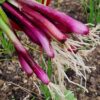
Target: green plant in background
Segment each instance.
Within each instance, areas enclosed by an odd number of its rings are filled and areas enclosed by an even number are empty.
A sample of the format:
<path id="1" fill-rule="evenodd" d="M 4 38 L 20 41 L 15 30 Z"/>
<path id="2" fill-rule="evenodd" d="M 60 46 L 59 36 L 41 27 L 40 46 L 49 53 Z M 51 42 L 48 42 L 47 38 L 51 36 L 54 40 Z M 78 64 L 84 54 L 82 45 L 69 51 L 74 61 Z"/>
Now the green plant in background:
<path id="1" fill-rule="evenodd" d="M 42 94 L 43 92 L 43 94 L 45 98 L 45 100 L 51 100 L 51 95 L 48 88 L 46 88 L 48 87 L 43 84 L 42 83 L 40 87 Z"/>
<path id="2" fill-rule="evenodd" d="M 84 10 L 87 16 L 87 22 L 95 24 L 100 23 L 100 0 L 82 0 L 82 5 L 83 3 Z"/>
<path id="3" fill-rule="evenodd" d="M 46 62 L 44 55 L 42 57 L 42 61 L 41 66 L 42 66 L 44 70 L 46 70 L 49 77 L 50 78 L 51 78 L 52 72 L 52 63 L 50 58 L 49 57 L 47 61 Z M 46 68 L 47 65 L 47 70 Z"/>
<path id="4" fill-rule="evenodd" d="M 74 92 L 70 90 L 66 90 L 65 93 L 65 100 L 77 100 L 75 97 L 74 93 L 72 93 Z M 61 99 L 57 94 L 55 100 L 61 100 Z"/>
<path id="5" fill-rule="evenodd" d="M 48 66 L 47 73 L 49 77 L 50 78 L 51 78 L 52 72 L 52 63 L 50 59 L 48 59 L 48 65 L 47 63 Z"/>
<path id="6" fill-rule="evenodd" d="M 0 32 L 1 41 L 1 45 L 3 49 L 2 53 L 3 53 L 11 55 L 12 53 L 12 51 L 13 53 L 15 49 L 14 49 L 13 45 L 6 37 L 3 33 L 4 32 Z"/>
<path id="7" fill-rule="evenodd" d="M 12 43 L 10 42 L 6 36 L 6 34 L 5 36 L 1 30 L 0 31 L 0 39 L 1 45 L 3 49 L 2 53 L 3 53 L 11 55 L 12 53 L 13 51 L 14 53 L 14 48 Z M 5 13 L 0 6 L 0 15 L 5 22 L 5 23 L 9 25 L 9 21 Z"/>
<path id="8" fill-rule="evenodd" d="M 42 2 L 42 0 L 41 0 L 37 0 L 35 1 Z"/>
<path id="9" fill-rule="evenodd" d="M 100 21 L 100 0 L 90 0 L 89 2 L 89 6 L 90 12 L 88 20 L 90 23 L 99 23 Z"/>

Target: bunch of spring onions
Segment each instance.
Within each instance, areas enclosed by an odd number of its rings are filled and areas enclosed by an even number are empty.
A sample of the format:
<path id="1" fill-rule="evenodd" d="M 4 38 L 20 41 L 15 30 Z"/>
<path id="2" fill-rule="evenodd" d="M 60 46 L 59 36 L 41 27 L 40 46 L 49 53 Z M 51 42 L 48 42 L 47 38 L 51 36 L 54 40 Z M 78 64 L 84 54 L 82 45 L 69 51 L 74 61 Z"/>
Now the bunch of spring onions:
<path id="1" fill-rule="evenodd" d="M 72 18 L 64 13 L 51 8 L 51 7 L 46 6 L 37 2 L 33 0 L 9 0 L 7 1 L 3 0 L 2 4 L 1 5 L 1 9 L 3 9 L 9 19 L 9 23 L 6 23 L 8 22 L 4 20 L 2 16 L 0 16 L 0 29 L 2 29 L 7 35 L 14 45 L 15 48 L 18 55 L 19 60 L 21 65 L 24 70 L 28 75 L 32 75 L 33 73 L 34 72 L 37 76 L 43 83 L 48 85 L 50 82 L 50 81 L 47 75 L 38 64 L 34 61 L 30 55 L 20 42 L 17 35 L 16 37 L 16 35 L 14 30 L 19 30 L 24 32 L 29 38 L 32 42 L 38 45 L 43 48 L 46 53 L 49 57 L 54 58 L 54 51 L 52 47 L 51 42 L 53 40 L 59 41 L 59 42 L 63 43 L 69 38 L 69 34 L 67 33 L 73 33 L 83 35 L 87 35 L 89 32 L 89 30 L 87 26 L 86 26 L 82 23 Z M 49 4 L 51 0 L 45 0 L 47 1 L 46 4 L 47 5 Z M 44 3 L 44 0 L 43 1 Z"/>

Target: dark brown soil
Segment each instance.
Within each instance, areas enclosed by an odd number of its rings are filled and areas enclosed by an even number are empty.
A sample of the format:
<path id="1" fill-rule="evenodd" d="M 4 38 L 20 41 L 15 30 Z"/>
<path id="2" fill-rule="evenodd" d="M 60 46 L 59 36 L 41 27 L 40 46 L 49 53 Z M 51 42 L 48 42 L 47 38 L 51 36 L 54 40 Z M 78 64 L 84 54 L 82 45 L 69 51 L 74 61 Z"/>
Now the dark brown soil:
<path id="1" fill-rule="evenodd" d="M 87 87 L 89 91 L 89 93 L 81 94 L 82 93 L 78 94 L 77 95 L 79 99 L 80 100 L 100 100 L 100 46 L 99 46 L 90 54 L 89 59 L 89 60 L 88 64 L 92 66 L 96 66 L 96 70 L 94 71 L 92 71 L 92 73 L 86 76 L 88 77 L 87 82 Z"/>
<path id="2" fill-rule="evenodd" d="M 80 89 L 75 86 L 71 85 L 73 84 L 68 84 L 67 86 L 70 90 L 74 91 L 75 95 L 76 95 L 78 100 L 100 100 L 100 46 L 98 46 L 91 54 L 90 53 L 88 58 L 89 60 L 87 63 L 87 65 L 94 66 L 96 67 L 96 70 L 93 70 L 92 73 L 88 74 L 87 75 L 87 86 L 86 86 L 89 91 L 88 93 L 85 93 Z M 79 79 L 75 77 L 76 76 L 72 74 L 74 73 L 71 73 L 70 78 L 75 82 L 79 82 Z"/>

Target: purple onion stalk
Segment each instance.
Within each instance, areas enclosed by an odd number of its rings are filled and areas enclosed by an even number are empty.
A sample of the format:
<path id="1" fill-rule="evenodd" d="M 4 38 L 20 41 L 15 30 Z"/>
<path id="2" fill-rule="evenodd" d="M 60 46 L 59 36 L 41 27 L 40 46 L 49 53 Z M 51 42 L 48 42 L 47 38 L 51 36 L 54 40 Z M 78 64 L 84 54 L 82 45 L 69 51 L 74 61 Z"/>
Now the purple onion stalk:
<path id="1" fill-rule="evenodd" d="M 20 42 L 16 36 L 7 24 L 5 24 L 5 23 L 1 17 L 0 18 L 0 29 L 1 29 L 5 32 L 3 33 L 7 33 L 6 34 L 12 42 L 13 43 L 15 48 L 16 48 L 18 54 L 21 60 L 21 62 L 24 67 L 23 67 L 25 71 L 27 69 L 29 71 L 25 66 L 27 66 L 24 64 L 27 64 L 29 68 L 30 67 L 36 75 L 44 84 L 48 85 L 50 81 L 49 80 L 48 76 L 47 75 L 42 69 L 31 57 L 27 51 Z"/>
<path id="2" fill-rule="evenodd" d="M 27 6 L 32 8 L 37 11 L 46 16 L 50 19 L 55 21 L 59 23 L 65 27 L 70 31 L 68 32 L 71 32 L 83 35 L 87 35 L 89 32 L 89 30 L 87 26 L 80 22 L 67 15 L 66 14 L 51 8 L 52 7 L 44 6 L 44 5 L 32 0 L 28 1 L 30 0 L 17 0 L 15 1 L 19 1 L 17 2 L 21 5 L 22 9 L 24 5 L 28 5 Z"/>
<path id="3" fill-rule="evenodd" d="M 4 10 L 7 14 L 9 18 L 10 17 L 14 22 L 15 20 L 18 25 L 19 23 L 19 25 L 30 39 L 34 42 L 41 45 L 46 52 L 48 56 L 53 58 L 54 56 L 53 48 L 51 46 L 48 39 L 45 34 L 36 27 L 24 16 L 22 15 L 20 11 L 18 11 L 7 2 L 5 2 L 5 4 L 4 2 L 2 6 Z"/>
<path id="4" fill-rule="evenodd" d="M 21 11 L 22 9 L 22 12 L 29 16 L 30 18 L 31 16 L 31 20 L 34 24 L 35 22 L 40 29 L 41 27 L 44 32 L 45 30 L 45 33 L 52 37 L 53 37 L 59 41 L 65 41 L 66 39 L 66 35 L 61 32 L 55 25 L 46 18 L 39 13 L 34 10 L 33 10 L 30 8 L 26 6 L 22 6 Z"/>
<path id="5" fill-rule="evenodd" d="M 28 76 L 31 76 L 33 74 L 33 70 L 31 69 L 29 65 L 25 60 L 20 54 L 18 54 L 18 58 L 21 66 L 24 71 L 25 71 Z"/>

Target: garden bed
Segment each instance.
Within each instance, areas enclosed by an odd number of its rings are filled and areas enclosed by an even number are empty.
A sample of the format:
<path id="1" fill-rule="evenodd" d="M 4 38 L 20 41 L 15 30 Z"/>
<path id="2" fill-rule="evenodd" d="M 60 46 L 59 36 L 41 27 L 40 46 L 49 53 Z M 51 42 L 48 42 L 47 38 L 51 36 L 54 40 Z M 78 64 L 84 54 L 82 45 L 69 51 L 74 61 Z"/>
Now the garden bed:
<path id="1" fill-rule="evenodd" d="M 40 95 L 40 88 L 39 90 L 40 84 L 41 83 L 37 81 L 40 81 L 33 75 L 32 77 L 28 77 L 22 70 L 19 64 L 19 62 L 15 53 L 10 55 L 6 54 L 7 53 L 2 53 L 3 48 L 2 48 L 0 44 L 0 47 L 0 86 L 0 100 L 46 100 L 44 95 L 42 92 Z M 98 45 L 89 53 L 87 53 L 87 61 L 84 57 L 84 60 L 85 64 L 92 67 L 92 66 L 95 67 L 91 69 L 91 73 L 86 73 L 87 77 L 86 82 L 86 88 L 87 88 L 89 92 L 87 93 L 82 90 L 84 89 L 82 89 L 77 86 L 70 83 L 65 79 L 66 84 L 65 84 L 67 89 L 73 91 L 75 95 L 75 97 L 79 100 L 100 100 L 100 45 Z M 85 23 L 87 23 L 87 17 L 85 14 L 84 9 L 81 3 L 80 4 L 80 0 L 60 0 L 58 1 L 63 1 L 58 3 L 57 0 L 53 1 L 51 6 L 68 14 L 76 19 L 77 19 Z M 41 52 L 36 50 L 40 50 L 39 49 L 36 45 L 30 44 L 30 42 L 28 41 L 27 37 L 22 34 L 20 37 L 20 38 L 24 40 L 22 41 L 26 48 L 30 47 L 29 50 L 29 52 L 33 55 L 31 56 L 35 56 L 35 59 L 39 61 L 41 64 Z M 73 70 L 69 68 L 66 72 L 66 73 L 71 81 L 75 82 L 80 84 L 80 80 L 79 77 L 76 76 L 74 71 Z M 97 27 L 98 26 L 94 26 L 90 29 L 91 31 Z M 99 30 L 99 29 L 94 31 L 94 33 Z M 48 59 L 47 57 L 46 59 Z M 27 42 L 26 40 L 27 39 Z"/>

